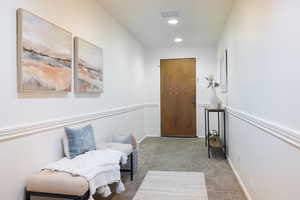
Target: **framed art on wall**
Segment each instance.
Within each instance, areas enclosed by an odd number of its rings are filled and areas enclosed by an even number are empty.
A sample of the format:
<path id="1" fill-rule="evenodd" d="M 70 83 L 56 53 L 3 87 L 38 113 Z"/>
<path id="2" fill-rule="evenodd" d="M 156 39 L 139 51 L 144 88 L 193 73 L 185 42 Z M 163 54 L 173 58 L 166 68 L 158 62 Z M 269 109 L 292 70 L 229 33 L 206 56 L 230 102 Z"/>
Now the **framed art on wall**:
<path id="1" fill-rule="evenodd" d="M 222 54 L 220 58 L 220 86 L 221 90 L 223 93 L 227 93 L 228 89 L 228 50 L 226 49 Z"/>
<path id="2" fill-rule="evenodd" d="M 17 23 L 18 25 L 17 37 L 18 41 L 18 91 L 21 92 L 70 92 L 72 83 L 72 34 L 65 30 L 45 20 L 40 17 L 29 12 L 23 9 L 18 9 L 17 13 L 18 17 Z"/>
<path id="3" fill-rule="evenodd" d="M 103 93 L 103 50 L 95 45 L 82 39 L 78 37 L 75 37 L 75 91 L 79 93 Z"/>

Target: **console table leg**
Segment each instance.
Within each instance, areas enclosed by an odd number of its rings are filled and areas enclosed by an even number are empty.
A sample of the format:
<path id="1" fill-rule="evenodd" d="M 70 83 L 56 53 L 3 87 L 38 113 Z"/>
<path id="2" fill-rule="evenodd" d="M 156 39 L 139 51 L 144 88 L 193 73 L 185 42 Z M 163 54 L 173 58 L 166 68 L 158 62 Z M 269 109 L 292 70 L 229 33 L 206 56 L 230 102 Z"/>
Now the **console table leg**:
<path id="1" fill-rule="evenodd" d="M 29 191 L 25 191 L 25 198 L 26 200 L 30 200 L 30 192 Z"/>
<path id="2" fill-rule="evenodd" d="M 133 181 L 133 153 L 131 153 L 130 160 L 131 174 L 131 181 Z"/>
<path id="3" fill-rule="evenodd" d="M 209 114 L 211 113 L 207 112 L 207 122 L 208 120 L 207 128 L 208 126 L 207 131 L 207 141 L 208 145 L 207 143 L 208 147 L 208 158 L 210 159 L 211 154 L 210 139 L 210 115 Z"/>
<path id="4" fill-rule="evenodd" d="M 227 159 L 227 150 L 226 135 L 226 115 L 224 111 L 223 115 L 224 121 L 224 149 L 225 159 Z"/>
<path id="5" fill-rule="evenodd" d="M 204 119 L 206 120 L 204 120 L 205 124 L 205 146 L 207 146 L 207 134 L 208 136 L 207 131 L 207 112 L 205 107 L 205 113 L 204 111 L 205 117 Z"/>

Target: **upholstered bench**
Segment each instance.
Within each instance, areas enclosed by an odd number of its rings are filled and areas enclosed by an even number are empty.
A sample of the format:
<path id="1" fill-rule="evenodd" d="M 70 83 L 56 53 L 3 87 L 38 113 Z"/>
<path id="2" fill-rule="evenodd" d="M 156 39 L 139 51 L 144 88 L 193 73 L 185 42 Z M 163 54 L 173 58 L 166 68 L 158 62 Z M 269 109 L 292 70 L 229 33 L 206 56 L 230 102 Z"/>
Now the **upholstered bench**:
<path id="1" fill-rule="evenodd" d="M 32 196 L 36 196 L 57 198 L 61 198 L 79 200 L 89 200 L 89 185 L 86 179 L 82 177 L 78 176 L 73 176 L 69 173 L 53 171 L 49 170 L 43 170 L 37 174 L 32 176 L 27 180 L 26 189 L 26 200 L 30 200 Z M 133 150 L 132 145 L 125 144 L 111 143 L 102 144 L 97 146 L 98 149 L 109 148 L 117 150 L 127 154 L 129 157 L 132 164 L 133 158 L 132 154 Z M 133 170 L 131 170 L 131 180 L 133 180 Z"/>
<path id="2" fill-rule="evenodd" d="M 89 197 L 89 185 L 86 179 L 82 177 L 78 176 L 73 176 L 70 174 L 62 172 L 56 172 L 48 170 L 44 170 L 39 173 L 31 177 L 27 180 L 26 193 L 26 200 L 30 200 L 31 196 L 53 197 L 54 198 L 62 198 L 78 200 L 87 200 Z"/>

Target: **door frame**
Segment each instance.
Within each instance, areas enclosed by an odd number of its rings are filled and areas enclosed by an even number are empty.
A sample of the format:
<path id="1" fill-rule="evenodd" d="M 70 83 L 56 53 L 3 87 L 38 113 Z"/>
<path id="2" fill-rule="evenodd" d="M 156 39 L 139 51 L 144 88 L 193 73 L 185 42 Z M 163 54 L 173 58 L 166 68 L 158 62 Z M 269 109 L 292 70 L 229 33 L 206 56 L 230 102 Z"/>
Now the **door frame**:
<path id="1" fill-rule="evenodd" d="M 198 71 L 199 65 L 199 59 L 196 55 L 195 57 L 187 57 L 169 58 L 160 58 L 160 62 L 162 60 L 169 60 L 186 59 L 195 59 L 196 61 L 196 70 L 195 68 L 196 74 L 196 137 L 200 138 L 199 129 L 200 131 L 199 124 L 200 109 L 199 98 L 199 69 Z M 168 137 L 162 135 L 162 126 L 161 111 L 162 113 L 161 106 L 161 85 L 162 87 L 161 79 L 162 81 L 161 69 L 159 71 L 160 78 L 159 79 L 160 82 L 159 87 L 159 108 L 160 126 L 160 137 Z M 159 63 L 159 68 L 162 68 L 161 67 Z"/>

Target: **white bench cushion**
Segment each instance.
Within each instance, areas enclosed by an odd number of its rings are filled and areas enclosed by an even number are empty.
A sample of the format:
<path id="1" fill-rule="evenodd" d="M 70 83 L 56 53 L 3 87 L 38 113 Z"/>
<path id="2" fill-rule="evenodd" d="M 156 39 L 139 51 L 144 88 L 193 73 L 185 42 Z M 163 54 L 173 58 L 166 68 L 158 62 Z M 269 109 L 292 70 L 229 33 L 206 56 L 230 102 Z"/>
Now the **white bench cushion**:
<path id="1" fill-rule="evenodd" d="M 39 173 L 30 177 L 27 181 L 27 185 L 26 187 L 27 191 L 36 192 L 48 193 L 61 194 L 71 195 L 82 196 L 89 190 L 89 185 L 86 179 L 82 177 L 78 176 L 73 176 L 70 174 L 62 172 L 56 172 L 49 170 L 44 170 Z"/>

